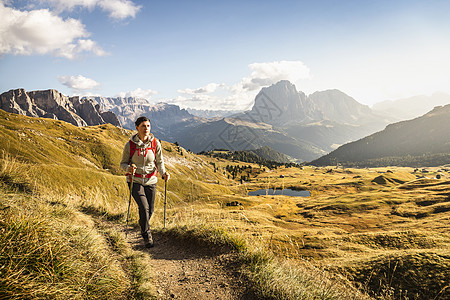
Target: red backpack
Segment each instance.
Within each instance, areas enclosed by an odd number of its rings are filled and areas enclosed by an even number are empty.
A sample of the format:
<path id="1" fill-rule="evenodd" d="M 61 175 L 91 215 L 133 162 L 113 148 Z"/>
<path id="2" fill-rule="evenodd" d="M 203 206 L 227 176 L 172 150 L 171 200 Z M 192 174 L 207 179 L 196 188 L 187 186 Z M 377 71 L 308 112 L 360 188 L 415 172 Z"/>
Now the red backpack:
<path id="1" fill-rule="evenodd" d="M 135 152 L 138 151 L 138 156 L 141 155 L 141 151 L 145 151 L 143 155 L 146 156 L 148 152 L 149 149 L 152 150 L 156 158 L 156 147 L 157 143 L 156 142 L 156 138 L 153 138 L 151 142 L 151 147 L 148 147 L 144 149 L 138 148 L 140 149 L 137 149 L 136 144 L 131 139 L 130 142 L 130 155 L 129 164 L 131 161 L 131 159 Z"/>
<path id="2" fill-rule="evenodd" d="M 156 138 L 153 138 L 151 142 L 151 147 L 143 148 L 144 149 L 138 148 L 136 147 L 136 143 L 131 140 L 129 141 L 130 147 L 130 152 L 129 165 L 131 162 L 131 160 L 135 152 L 137 151 L 138 156 L 141 155 L 146 156 L 148 152 L 149 149 L 152 150 L 156 158 L 156 149 L 157 143 Z M 153 173 L 147 174 L 144 175 L 135 173 L 134 176 L 136 177 L 145 178 L 149 178 L 157 175 L 157 171 L 156 169 Z M 127 173 L 127 175 L 132 175 L 128 173 Z M 140 153 L 144 152 L 143 153 L 143 154 Z"/>

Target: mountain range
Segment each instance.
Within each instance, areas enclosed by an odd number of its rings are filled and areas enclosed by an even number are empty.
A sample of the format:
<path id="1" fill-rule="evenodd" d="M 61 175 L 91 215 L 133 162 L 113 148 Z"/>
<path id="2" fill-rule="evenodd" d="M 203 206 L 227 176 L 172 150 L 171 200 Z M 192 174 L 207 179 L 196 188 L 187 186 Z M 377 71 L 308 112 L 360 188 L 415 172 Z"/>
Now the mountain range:
<path id="1" fill-rule="evenodd" d="M 210 120 L 183 129 L 177 138 L 179 143 L 195 152 L 211 150 L 215 148 L 225 148 L 231 150 L 250 150 L 267 146 L 279 152 L 290 156 L 294 161 L 308 161 L 319 157 L 335 149 L 339 146 L 371 134 L 384 128 L 391 120 L 373 112 L 368 106 L 363 105 L 344 93 L 337 90 L 319 91 L 307 97 L 303 92 L 298 92 L 293 84 L 284 80 L 261 90 L 255 98 L 254 104 L 251 110 L 228 117 Z"/>
<path id="2" fill-rule="evenodd" d="M 450 163 L 450 104 L 436 107 L 431 111 L 421 117 L 388 125 L 384 130 L 376 133 L 354 142 L 349 143 L 340 147 L 334 151 L 318 159 L 311 162 L 312 165 L 320 166 L 341 164 L 349 166 L 369 167 L 378 166 L 390 166 L 388 165 L 419 167 L 424 166 L 438 166 Z"/>
<path id="3" fill-rule="evenodd" d="M 30 116 L 51 118 L 65 121 L 78 126 L 95 125 L 109 123 L 129 129 L 134 129 L 134 122 L 138 116 L 146 115 L 151 121 L 152 131 L 158 138 L 170 142 L 178 142 L 181 146 L 194 152 L 199 152 L 217 149 L 240 150 L 252 150 L 268 147 L 277 152 L 287 155 L 293 162 L 312 161 L 317 164 L 330 163 L 347 159 L 340 156 L 335 158 L 331 154 L 341 153 L 340 146 L 349 149 L 345 144 L 353 142 L 391 127 L 387 125 L 401 119 L 401 114 L 395 114 L 394 107 L 406 106 L 405 101 L 381 103 L 374 109 L 362 104 L 339 90 L 331 90 L 316 92 L 310 95 L 300 91 L 289 81 L 284 80 L 261 90 L 256 97 L 252 109 L 248 111 L 235 113 L 193 111 L 197 116 L 176 105 L 161 103 L 154 105 L 145 99 L 130 97 L 67 97 L 54 90 L 27 92 L 23 89 L 11 90 L 0 95 L 0 108 L 6 111 Z M 409 114 L 419 113 L 417 109 L 410 109 Z M 391 113 L 384 111 L 389 107 L 393 108 Z M 438 101 L 445 102 L 445 95 Z M 212 119 L 201 116 L 214 116 Z"/>

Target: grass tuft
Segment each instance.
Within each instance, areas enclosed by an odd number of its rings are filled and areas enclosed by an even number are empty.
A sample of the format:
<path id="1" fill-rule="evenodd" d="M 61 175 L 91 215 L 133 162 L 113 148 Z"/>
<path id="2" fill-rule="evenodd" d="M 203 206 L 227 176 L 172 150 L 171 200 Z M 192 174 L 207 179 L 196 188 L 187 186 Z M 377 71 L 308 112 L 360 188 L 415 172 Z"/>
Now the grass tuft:
<path id="1" fill-rule="evenodd" d="M 108 250 L 98 243 L 97 238 L 93 233 L 80 228 L 72 227 L 67 227 L 62 230 L 56 230 L 54 222 L 41 216 L 23 216 L 19 218 L 14 214 L 2 213 L 0 221 L 0 263 L 2 267 L 0 271 L 0 294 L 12 298 L 31 298 L 35 299 L 48 298 L 119 298 L 125 291 L 124 274 L 108 257 Z"/>
<path id="2" fill-rule="evenodd" d="M 26 166 L 4 150 L 2 150 L 0 161 L 0 183 L 9 188 L 23 192 L 31 193 L 32 191 L 30 184 L 30 180 L 26 171 Z"/>

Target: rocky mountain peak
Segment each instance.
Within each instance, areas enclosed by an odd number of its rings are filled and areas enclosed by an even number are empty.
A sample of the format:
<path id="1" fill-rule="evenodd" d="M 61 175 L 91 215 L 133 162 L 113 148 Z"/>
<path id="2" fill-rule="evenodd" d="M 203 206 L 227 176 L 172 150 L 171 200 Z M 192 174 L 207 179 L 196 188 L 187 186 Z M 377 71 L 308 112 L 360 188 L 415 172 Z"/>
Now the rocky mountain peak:
<path id="1" fill-rule="evenodd" d="M 376 121 L 380 117 L 375 115 L 369 107 L 358 102 L 353 98 L 342 92 L 336 89 L 317 92 L 307 96 L 301 91 L 297 91 L 295 85 L 286 80 L 282 80 L 277 83 L 262 89 L 255 99 L 255 103 L 251 110 L 247 115 L 254 120 L 260 122 L 265 122 L 274 125 L 285 125 L 293 123 L 300 123 L 304 124 L 315 121 L 327 120 L 329 121 L 350 124 L 359 124 L 362 122 L 371 122 Z"/>
<path id="2" fill-rule="evenodd" d="M 103 97 L 89 96 L 82 98 L 92 101 L 97 102 L 101 110 L 107 110 L 112 114 L 118 118 L 122 127 L 133 130 L 135 129 L 135 120 L 141 116 L 147 116 L 150 120 L 152 133 L 158 138 L 168 141 L 173 142 L 177 140 L 175 136 L 186 128 L 205 121 L 202 118 L 191 115 L 187 110 L 183 109 L 176 105 L 165 103 L 152 104 L 147 99 L 132 97 Z"/>
<path id="3" fill-rule="evenodd" d="M 255 98 L 255 101 L 251 111 L 247 115 L 256 122 L 265 122 L 274 125 L 278 125 L 288 123 L 300 119 L 304 119 L 311 113 L 312 107 L 307 103 L 305 93 L 297 91 L 295 85 L 286 80 L 282 80 L 277 83 L 262 89 Z"/>
<path id="4" fill-rule="evenodd" d="M 16 89 L 0 94 L 0 108 L 8 112 L 35 117 L 41 117 L 61 120 L 72 124 L 78 126 L 96 125 L 108 123 L 118 126 L 120 125 L 118 117 L 108 112 L 101 112 L 100 107 L 97 103 L 89 100 L 81 99 L 77 96 L 73 97 L 66 96 L 54 89 L 34 91 L 27 92 L 23 89 Z"/>
<path id="5" fill-rule="evenodd" d="M 324 119 L 336 121 L 344 123 L 355 123 L 362 119 L 368 119 L 372 120 L 374 118 L 374 114 L 369 107 L 360 103 L 353 98 L 339 90 L 333 89 L 334 90 L 319 91 L 311 94 L 308 98 L 318 110 L 320 110 Z"/>
<path id="6" fill-rule="evenodd" d="M 268 87 L 262 88 L 261 92 L 264 92 L 275 93 L 279 95 L 284 95 L 289 97 L 290 96 L 298 94 L 298 92 L 295 85 L 289 81 L 287 80 L 282 80 Z"/>

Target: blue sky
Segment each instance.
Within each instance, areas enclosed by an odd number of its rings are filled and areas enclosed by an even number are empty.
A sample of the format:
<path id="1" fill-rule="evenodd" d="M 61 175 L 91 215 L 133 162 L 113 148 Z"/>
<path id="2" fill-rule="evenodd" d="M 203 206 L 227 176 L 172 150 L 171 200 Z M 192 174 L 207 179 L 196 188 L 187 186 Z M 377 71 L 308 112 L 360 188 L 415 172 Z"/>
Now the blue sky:
<path id="1" fill-rule="evenodd" d="M 85 0 L 0 0 L 0 92 L 18 88 L 30 90 L 55 89 L 67 95 L 135 96 L 147 98 L 151 103 L 166 102 L 188 107 L 207 109 L 249 109 L 257 91 L 284 78 L 293 82 L 297 89 L 307 94 L 328 89 L 339 89 L 364 104 L 371 105 L 377 102 L 436 92 L 450 92 L 450 1 L 381 0 L 349 1 L 344 0 L 290 1 L 235 1 L 193 0 L 189 1 Z"/>

